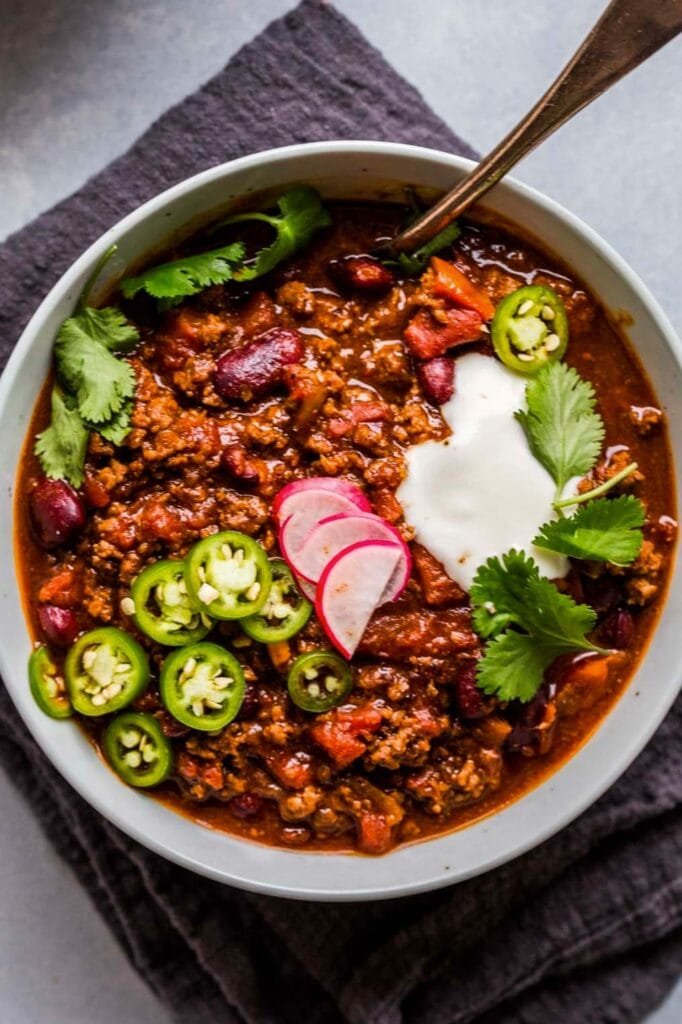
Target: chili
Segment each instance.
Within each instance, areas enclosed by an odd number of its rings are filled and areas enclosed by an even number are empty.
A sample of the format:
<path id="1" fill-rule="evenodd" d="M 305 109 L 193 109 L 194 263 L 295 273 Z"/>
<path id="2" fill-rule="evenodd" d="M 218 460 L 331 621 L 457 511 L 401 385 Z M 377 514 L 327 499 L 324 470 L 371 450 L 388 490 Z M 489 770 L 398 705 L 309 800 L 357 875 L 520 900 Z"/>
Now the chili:
<path id="1" fill-rule="evenodd" d="M 496 353 L 505 365 L 524 374 L 533 374 L 548 362 L 560 360 L 566 351 L 569 335 L 568 319 L 563 302 L 553 290 L 544 286 L 533 285 L 521 287 L 504 298 L 497 306 L 491 325 L 491 336 Z"/>
<path id="2" fill-rule="evenodd" d="M 49 652 L 48 648 L 43 645 L 35 649 L 30 655 L 28 668 L 31 693 L 36 703 L 45 714 L 52 718 L 63 719 L 73 716 L 73 708 L 67 694 L 63 678 Z"/>
<path id="3" fill-rule="evenodd" d="M 235 718 L 244 699 L 245 683 L 243 671 L 235 656 L 217 644 L 203 642 L 191 645 L 174 652 L 165 659 L 160 676 L 160 693 L 164 705 L 171 715 L 184 725 L 202 731 L 211 731 L 222 728 Z"/>
<path id="4" fill-rule="evenodd" d="M 175 560 L 162 560 L 149 566 L 132 582 L 131 597 L 134 604 L 134 619 L 139 629 L 147 636 L 158 643 L 168 646 L 180 646 L 203 639 L 212 627 L 212 620 L 190 598 L 184 575 L 184 562 Z"/>
<path id="5" fill-rule="evenodd" d="M 312 603 L 300 594 L 291 571 L 283 559 L 275 558 L 270 561 L 272 584 L 265 603 L 259 612 L 241 620 L 240 624 L 245 633 L 253 639 L 266 644 L 278 643 L 291 638 L 301 630 L 310 617 L 312 610 Z"/>
<path id="6" fill-rule="evenodd" d="M 343 702 L 351 691 L 353 683 L 350 665 L 337 654 L 327 651 L 313 651 L 301 655 L 296 659 L 289 670 L 287 684 L 290 697 L 297 706 L 305 711 L 318 713 L 327 711 Z"/>
<path id="7" fill-rule="evenodd" d="M 185 578 L 190 598 L 212 616 L 219 619 L 241 619 L 259 612 L 267 599 L 271 583 L 271 571 L 269 561 L 263 548 L 247 535 L 234 531 L 224 531 L 201 540 L 190 550 L 185 562 Z"/>
<path id="8" fill-rule="evenodd" d="M 156 786 L 165 780 L 171 772 L 173 763 L 172 748 L 156 718 L 150 714 L 138 712 L 126 712 L 113 718 L 103 734 L 102 745 L 105 756 L 113 769 L 128 785 L 140 788 Z"/>
<path id="9" fill-rule="evenodd" d="M 149 680 L 150 671 L 147 655 L 138 642 L 123 630 L 113 627 L 103 627 L 91 631 L 80 637 L 67 653 L 65 664 L 65 677 L 70 698 L 75 710 L 86 717 L 98 716 L 118 711 L 129 704 L 144 691 Z"/>

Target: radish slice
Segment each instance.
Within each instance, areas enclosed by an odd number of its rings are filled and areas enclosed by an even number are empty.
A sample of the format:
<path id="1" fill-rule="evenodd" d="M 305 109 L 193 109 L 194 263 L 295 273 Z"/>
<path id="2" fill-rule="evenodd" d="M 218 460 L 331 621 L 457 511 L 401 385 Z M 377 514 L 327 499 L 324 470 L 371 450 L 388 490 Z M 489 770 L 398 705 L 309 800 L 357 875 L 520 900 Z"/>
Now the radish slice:
<path id="1" fill-rule="evenodd" d="M 316 585 L 299 576 L 295 576 L 296 586 L 305 597 L 314 604 L 316 597 Z"/>
<path id="2" fill-rule="evenodd" d="M 276 520 L 281 524 L 301 505 L 300 499 L 309 491 L 328 491 L 341 498 L 345 499 L 347 509 L 358 509 L 368 512 L 372 511 L 371 505 L 364 493 L 356 486 L 346 481 L 332 477 L 314 477 L 294 481 L 288 484 L 279 491 L 273 502 L 273 514 Z M 297 502 L 290 507 L 290 503 L 293 498 L 299 498 Z M 331 510 L 326 515 L 333 514 Z"/>
<path id="3" fill-rule="evenodd" d="M 283 555 L 293 570 L 297 573 L 296 557 L 309 533 L 321 520 L 342 512 L 357 512 L 357 507 L 342 496 L 327 490 L 315 490 L 309 489 L 289 498 L 284 507 L 287 512 L 286 519 L 279 519 L 280 527 L 278 541 Z"/>
<path id="4" fill-rule="evenodd" d="M 318 585 L 315 606 L 317 615 L 331 642 L 347 658 L 351 658 L 361 639 L 367 625 L 395 573 L 401 558 L 401 549 L 393 541 L 369 540 L 354 544 L 338 553 L 327 566 Z"/>
<path id="5" fill-rule="evenodd" d="M 319 580 L 327 564 L 344 548 L 364 540 L 386 540 L 397 544 L 404 549 L 404 562 L 409 566 L 410 555 L 408 549 L 397 530 L 377 515 L 357 512 L 343 512 L 326 518 L 313 528 L 294 557 L 297 573 L 309 581 L 315 583 Z"/>

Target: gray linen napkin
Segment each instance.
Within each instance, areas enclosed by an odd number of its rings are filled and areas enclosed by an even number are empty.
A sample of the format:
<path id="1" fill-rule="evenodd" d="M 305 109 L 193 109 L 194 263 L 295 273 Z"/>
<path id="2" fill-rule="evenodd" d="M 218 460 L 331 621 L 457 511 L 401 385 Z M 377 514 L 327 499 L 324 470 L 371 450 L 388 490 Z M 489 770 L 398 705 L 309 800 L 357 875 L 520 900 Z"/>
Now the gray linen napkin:
<path id="1" fill-rule="evenodd" d="M 4 690 L 0 688 L 0 761 L 28 800 L 57 850 L 71 866 L 134 965 L 177 1019 L 194 1024 L 300 1024 L 447 1024 L 475 1021 L 485 1024 L 583 1024 L 639 1022 L 672 985 L 682 963 L 682 755 L 680 743 L 681 702 L 634 765 L 600 802 L 560 835 L 502 869 L 444 891 L 401 900 L 350 905 L 299 903 L 244 893 L 198 878 L 141 848 L 90 809 L 51 768 L 19 720 Z M 331 138 L 362 138 L 406 141 L 473 155 L 341 15 L 318 0 L 307 0 L 238 53 L 223 72 L 160 119 L 132 149 L 70 197 L 0 246 L 0 352 L 4 362 L 28 317 L 55 280 L 94 238 L 141 202 L 191 173 L 245 153 L 289 143 Z"/>

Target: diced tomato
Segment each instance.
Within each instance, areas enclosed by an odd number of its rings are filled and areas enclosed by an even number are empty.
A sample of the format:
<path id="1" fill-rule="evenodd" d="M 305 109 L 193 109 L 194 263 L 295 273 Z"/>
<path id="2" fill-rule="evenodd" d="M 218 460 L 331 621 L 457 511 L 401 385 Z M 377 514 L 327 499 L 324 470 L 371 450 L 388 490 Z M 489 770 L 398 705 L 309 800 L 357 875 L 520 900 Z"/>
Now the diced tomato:
<path id="1" fill-rule="evenodd" d="M 382 402 L 356 402 L 347 409 L 342 411 L 340 415 L 330 420 L 327 425 L 327 435 L 334 438 L 342 437 L 350 433 L 357 424 L 362 423 L 389 421 L 392 417 L 390 407 Z"/>
<path id="2" fill-rule="evenodd" d="M 438 722 L 431 710 L 425 707 L 418 707 L 413 709 L 413 717 L 418 721 L 422 735 L 426 737 L 433 737 L 443 732 L 443 725 Z"/>
<path id="3" fill-rule="evenodd" d="M 358 847 L 362 852 L 373 855 L 383 854 L 392 844 L 392 829 L 391 825 L 385 816 L 378 812 L 369 811 L 360 815 L 358 819 Z"/>
<path id="4" fill-rule="evenodd" d="M 102 482 L 90 475 L 86 473 L 83 489 L 84 495 L 87 503 L 90 508 L 102 509 L 108 506 L 111 500 L 109 492 Z"/>
<path id="5" fill-rule="evenodd" d="M 68 608 L 78 604 L 81 598 L 81 582 L 76 573 L 75 568 L 67 567 L 43 583 L 38 593 L 38 602 L 55 605 L 61 608 Z"/>
<path id="6" fill-rule="evenodd" d="M 281 784 L 288 788 L 297 790 L 302 789 L 313 782 L 313 770 L 310 755 L 303 752 L 283 752 L 265 758 L 268 768 Z"/>
<path id="7" fill-rule="evenodd" d="M 452 308 L 438 312 L 443 316 L 443 321 L 438 320 L 426 309 L 421 309 L 409 323 L 404 335 L 405 341 L 411 353 L 421 359 L 431 359 L 437 356 L 441 356 L 449 349 L 469 342 L 476 341 L 481 337 L 482 320 L 478 313 L 469 309 Z"/>
<path id="8" fill-rule="evenodd" d="M 423 546 L 415 543 L 411 546 L 417 578 L 421 587 L 425 603 L 431 607 L 439 607 L 451 604 L 461 603 L 465 596 L 464 592 L 458 584 L 450 578 L 442 564 Z"/>
<path id="9" fill-rule="evenodd" d="M 320 719 L 309 729 L 312 740 L 323 748 L 339 768 L 345 768 L 365 752 L 366 743 L 359 737 L 363 734 L 372 733 L 378 729 L 382 720 L 381 713 L 371 703 L 359 706 L 346 706 L 333 710 L 325 720 Z"/>
<path id="10" fill-rule="evenodd" d="M 431 269 L 433 273 L 432 291 L 434 295 L 444 298 L 456 304 L 475 311 L 486 321 L 491 319 L 495 310 L 494 304 L 486 293 L 477 287 L 453 264 L 438 257 L 431 257 Z"/>

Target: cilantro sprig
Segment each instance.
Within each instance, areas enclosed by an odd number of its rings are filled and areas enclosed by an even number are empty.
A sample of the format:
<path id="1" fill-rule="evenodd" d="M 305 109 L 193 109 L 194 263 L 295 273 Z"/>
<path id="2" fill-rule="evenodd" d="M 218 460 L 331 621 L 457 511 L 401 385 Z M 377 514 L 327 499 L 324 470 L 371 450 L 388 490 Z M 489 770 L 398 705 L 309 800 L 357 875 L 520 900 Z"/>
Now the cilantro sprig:
<path id="1" fill-rule="evenodd" d="M 275 231 L 272 243 L 258 251 L 252 259 L 245 260 L 245 246 L 239 242 L 149 268 L 138 275 L 125 278 L 121 283 L 121 289 L 125 298 L 131 298 L 143 290 L 157 300 L 163 309 L 212 285 L 221 284 L 230 280 L 247 281 L 263 275 L 304 247 L 318 230 L 331 224 L 331 217 L 323 205 L 318 192 L 309 186 L 296 186 L 284 193 L 277 201 L 279 213 L 273 214 L 257 211 L 231 215 L 212 228 L 214 232 L 226 226 L 252 221 L 264 222 Z"/>
<path id="2" fill-rule="evenodd" d="M 66 480 L 75 487 L 82 485 L 88 437 L 91 430 L 95 430 L 113 443 L 120 444 L 130 430 L 130 417 L 136 381 L 134 372 L 129 363 L 115 354 L 129 352 L 139 340 L 139 332 L 116 307 L 95 308 L 87 305 L 87 299 L 97 277 L 116 250 L 113 246 L 98 263 L 86 285 L 73 315 L 64 321 L 58 332 L 54 353 L 58 384 L 52 390 L 50 426 L 36 438 L 35 450 L 45 474 L 50 478 Z"/>
<path id="3" fill-rule="evenodd" d="M 606 561 L 621 566 L 629 564 L 638 556 L 643 540 L 642 528 L 645 518 L 643 504 L 632 495 L 622 495 L 616 498 L 599 498 L 581 507 L 569 518 L 561 518 L 543 525 L 533 541 L 535 546 L 579 559 Z"/>
<path id="4" fill-rule="evenodd" d="M 252 279 L 263 275 L 307 245 L 316 232 L 332 223 L 330 214 L 323 206 L 319 193 L 309 186 L 297 186 L 290 189 L 277 200 L 279 215 L 272 215 L 260 212 L 249 212 L 233 215 L 222 221 L 217 227 L 221 227 L 256 220 L 267 224 L 276 231 L 274 241 L 256 254 L 254 258 L 235 273 L 235 279 L 243 281 Z"/>
<path id="5" fill-rule="evenodd" d="M 479 568 L 471 588 L 474 626 L 489 642 L 477 668 L 477 684 L 483 691 L 504 701 L 516 699 L 526 703 L 531 700 L 542 683 L 545 671 L 559 655 L 579 650 L 608 653 L 588 640 L 587 634 L 595 627 L 596 614 L 589 606 L 577 603 L 557 589 L 555 585 L 541 576 L 537 564 L 523 552 L 512 550 L 500 558 L 494 556 Z"/>
<path id="6" fill-rule="evenodd" d="M 556 485 L 556 501 L 560 500 L 565 487 L 571 478 L 585 475 L 595 464 L 599 456 L 605 433 L 603 420 L 596 410 L 596 397 L 592 384 L 581 378 L 575 369 L 559 362 L 548 363 L 529 381 L 526 388 L 526 410 L 517 410 L 515 417 L 524 429 L 533 454 L 549 472 Z"/>
<path id="7" fill-rule="evenodd" d="M 427 265 L 431 257 L 436 255 L 459 238 L 461 231 L 458 221 L 453 221 L 435 235 L 419 248 L 409 254 L 403 252 L 399 253 L 397 261 L 384 261 L 389 265 L 398 265 L 404 273 L 411 276 L 420 273 Z"/>
<path id="8" fill-rule="evenodd" d="M 235 269 L 243 258 L 245 250 L 241 242 L 229 245 L 209 251 L 158 265 L 143 272 L 139 275 L 125 278 L 121 283 L 121 289 L 125 298 L 133 298 L 139 291 L 143 290 L 153 297 L 164 301 L 166 306 L 171 305 L 208 287 L 228 281 L 235 276 Z"/>

